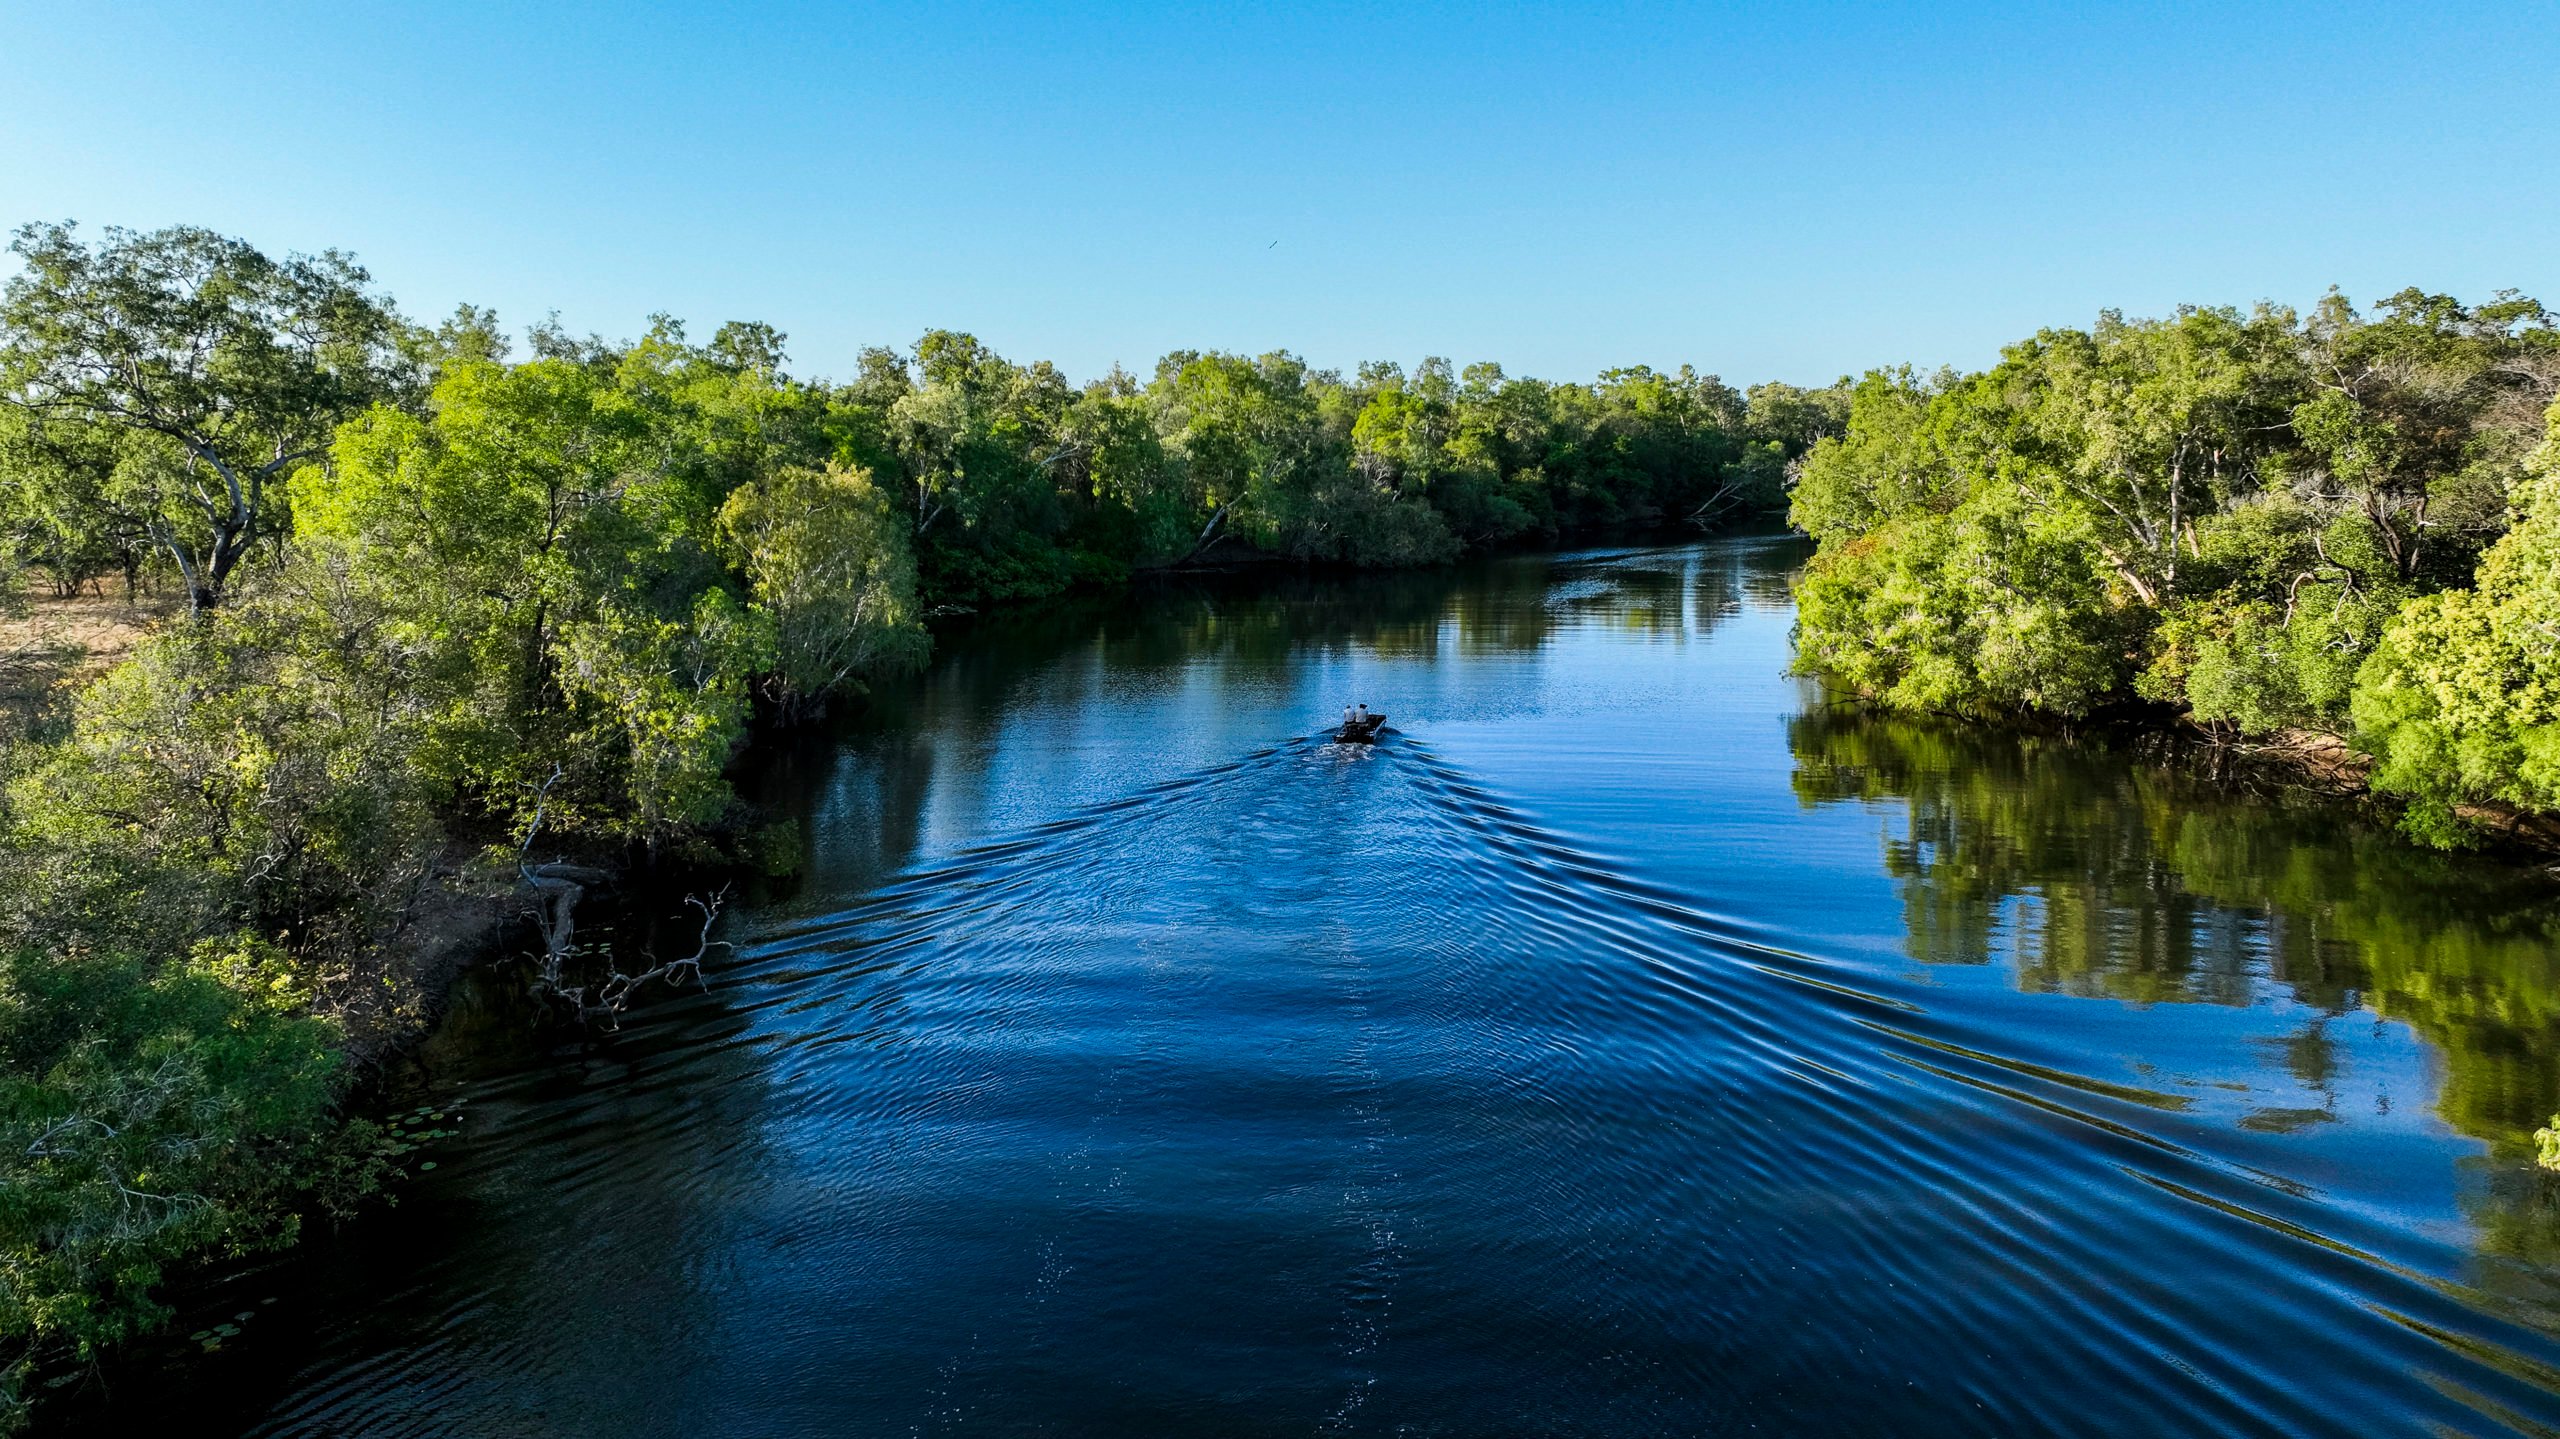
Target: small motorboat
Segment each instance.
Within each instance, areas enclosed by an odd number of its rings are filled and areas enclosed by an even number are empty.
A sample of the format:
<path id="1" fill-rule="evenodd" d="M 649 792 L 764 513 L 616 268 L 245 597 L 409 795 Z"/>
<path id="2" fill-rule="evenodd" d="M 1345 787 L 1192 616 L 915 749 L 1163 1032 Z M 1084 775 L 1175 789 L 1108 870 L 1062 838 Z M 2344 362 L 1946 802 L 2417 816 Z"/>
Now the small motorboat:
<path id="1" fill-rule="evenodd" d="M 1371 712 L 1363 705 L 1348 713 L 1334 736 L 1334 742 L 1346 744 L 1374 744 L 1387 716 Z"/>

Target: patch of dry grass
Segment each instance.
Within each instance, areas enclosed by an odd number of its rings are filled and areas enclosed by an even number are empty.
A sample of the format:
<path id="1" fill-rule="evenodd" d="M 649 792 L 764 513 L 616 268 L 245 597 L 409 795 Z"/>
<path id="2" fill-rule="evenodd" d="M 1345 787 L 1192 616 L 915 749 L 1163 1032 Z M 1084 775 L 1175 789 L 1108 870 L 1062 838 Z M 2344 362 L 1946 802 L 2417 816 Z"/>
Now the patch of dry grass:
<path id="1" fill-rule="evenodd" d="M 21 596 L 23 603 L 12 612 L 0 612 L 0 711 L 12 722 L 23 723 L 41 710 L 57 687 L 113 665 L 155 626 L 179 610 L 181 604 L 173 598 L 144 598 L 130 603 L 116 590 L 60 599 L 44 586 L 32 586 Z"/>

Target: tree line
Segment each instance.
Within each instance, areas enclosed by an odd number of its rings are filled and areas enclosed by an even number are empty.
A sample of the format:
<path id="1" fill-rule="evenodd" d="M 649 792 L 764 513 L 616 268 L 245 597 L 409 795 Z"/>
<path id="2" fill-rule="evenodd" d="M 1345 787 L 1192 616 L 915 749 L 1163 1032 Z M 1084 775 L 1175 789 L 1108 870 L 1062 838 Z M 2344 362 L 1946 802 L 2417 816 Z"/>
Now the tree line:
<path id="1" fill-rule="evenodd" d="M 1412 567 L 1491 547 L 1787 511 L 1818 548 L 1799 586 L 1799 663 L 1890 711 L 2076 719 L 2142 706 L 2231 735 L 2332 734 L 2360 748 L 2420 839 L 2461 844 L 2484 806 L 2560 813 L 2560 332 L 2540 304 L 2510 294 L 2476 306 L 2412 289 L 2361 314 L 2335 294 L 2304 314 L 2272 305 L 2042 331 L 1978 375 L 1889 369 L 1817 389 L 1634 367 L 1567 384 L 1435 360 L 1333 373 L 1290 355 L 1185 351 L 1081 384 L 948 330 L 861 354 L 849 378 L 795 376 L 779 330 L 733 321 L 700 342 L 664 316 L 632 342 L 573 335 L 549 320 L 512 337 L 483 309 L 413 324 L 346 255 L 282 257 L 200 229 L 84 236 L 66 225 L 22 228 L 0 308 L 0 604 L 107 589 L 176 608 L 123 662 L 71 685 L 0 746 L 0 1428 L 29 1363 L 110 1344 L 166 1318 L 153 1292 L 170 1264 L 291 1240 L 299 1213 L 344 1209 L 391 1178 L 399 1139 L 344 1108 L 357 1070 L 415 1025 L 429 998 L 413 961 L 436 876 L 473 851 L 738 857 L 753 839 L 726 772 L 756 724 L 809 720 L 925 657 L 932 617 L 1030 602 L 1188 564 Z"/>
<path id="2" fill-rule="evenodd" d="M 2406 801 L 2404 828 L 2434 845 L 2468 844 L 2485 816 L 2560 813 L 2560 409 L 2560 330 L 2538 302 L 2508 293 L 2477 306 L 2412 288 L 2363 313 L 2334 292 L 2309 311 L 2188 307 L 2161 321 L 2103 315 L 2093 328 L 2044 330 L 1977 374 L 1873 370 L 1853 386 L 1845 432 L 1814 442 L 1799 465 L 1789 513 L 1819 546 L 1800 587 L 1799 663 L 1892 711 L 2079 718 L 2138 705 L 2166 709 L 2231 738 L 2319 735 L 2346 741 L 2371 762 L 2371 784 Z"/>
<path id="3" fill-rule="evenodd" d="M 929 617 L 1122 583 L 1150 568 L 1246 559 L 1369 567 L 1428 564 L 1488 546 L 1732 517 L 1781 505 L 1787 467 L 1849 420 L 1848 389 L 1732 388 L 1710 375 L 1621 368 L 1586 384 L 1511 378 L 1495 365 L 1314 369 L 1293 355 L 1184 351 L 1080 385 L 952 331 L 862 353 L 849 379 L 794 376 L 779 330 L 737 321 L 698 343 L 672 318 L 623 343 L 539 323 L 516 339 L 483 309 L 412 324 L 345 254 L 276 257 L 200 228 L 83 236 L 68 224 L 20 229 L 0 319 L 0 598 L 113 589 L 183 607 L 120 663 L 69 688 L 0 754 L 0 1422 L 26 1366 L 46 1353 L 91 1352 L 166 1318 L 152 1292 L 170 1263 L 289 1240 L 302 1210 L 350 1205 L 388 1178 L 397 1138 L 341 1108 L 355 1069 L 413 1025 L 427 1000 L 413 964 L 424 898 L 457 853 L 542 843 L 588 854 L 735 854 L 744 819 L 725 773 L 754 724 L 807 719 L 926 655 Z"/>

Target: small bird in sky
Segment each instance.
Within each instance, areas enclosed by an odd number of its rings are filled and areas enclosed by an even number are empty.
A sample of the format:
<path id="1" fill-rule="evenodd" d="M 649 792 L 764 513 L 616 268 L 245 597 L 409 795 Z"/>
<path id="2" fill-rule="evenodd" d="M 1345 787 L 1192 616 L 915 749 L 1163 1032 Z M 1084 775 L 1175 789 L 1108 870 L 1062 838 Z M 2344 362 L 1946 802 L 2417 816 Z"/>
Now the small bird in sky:
<path id="1" fill-rule="evenodd" d="M 1276 238 L 1267 248 L 1275 248 L 1279 242 Z"/>

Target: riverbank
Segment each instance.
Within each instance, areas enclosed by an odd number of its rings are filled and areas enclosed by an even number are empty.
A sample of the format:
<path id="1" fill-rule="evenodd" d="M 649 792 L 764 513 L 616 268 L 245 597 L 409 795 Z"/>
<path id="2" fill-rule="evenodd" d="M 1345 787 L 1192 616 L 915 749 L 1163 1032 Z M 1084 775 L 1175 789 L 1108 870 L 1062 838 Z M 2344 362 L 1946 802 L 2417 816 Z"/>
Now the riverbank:
<path id="1" fill-rule="evenodd" d="M 2372 785 L 2375 760 L 2346 737 L 2324 731 L 2291 729 L 2252 735 L 2198 722 L 2186 713 L 2157 705 L 2114 706 L 2074 722 L 2043 715 L 1996 720 L 1962 716 L 1930 716 L 1934 722 L 2000 733 L 2056 738 L 2072 742 L 2093 738 L 2203 779 L 2237 797 L 2282 793 L 2312 796 L 2367 816 L 2414 848 L 2436 848 L 2407 835 L 2401 821 L 2408 811 L 2408 800 Z M 2491 802 L 2463 801 L 2453 811 L 2470 829 L 2470 848 L 2486 857 L 2544 865 L 2560 860 L 2560 817 Z M 1891 721 L 1896 712 L 1852 696 L 1836 701 Z"/>
<path id="2" fill-rule="evenodd" d="M 1231 643 L 1296 647 L 1324 642 L 1378 644 L 1397 631 L 1433 625 L 1454 585 L 1482 586 L 1476 576 L 1542 565 L 1539 553 L 1514 551 L 1459 567 L 1384 574 L 1293 564 L 1166 574 L 1062 605 L 1010 606 L 944 623 L 942 645 L 955 664 L 979 665 L 987 631 L 1023 632 L 1029 652 L 1066 652 L 1095 630 L 1152 634 L 1169 614 L 1208 607 Z M 363 1075 L 351 1089 L 348 1112 L 373 1119 L 400 1115 L 442 1093 L 429 1088 L 421 1049 L 464 1042 L 441 1032 L 465 973 L 539 951 L 512 868 L 491 862 L 483 845 L 449 847 L 418 898 L 396 975 L 349 976 L 349 993 L 378 990 L 373 1017 L 347 1051 Z M 2234 796 L 2273 784 L 2319 792 L 2342 804 L 2378 810 L 2351 752 L 2333 738 L 2287 735 L 2281 743 L 2236 744 L 2159 714 L 2121 718 L 2106 730 L 2117 741 L 2211 777 Z M 829 730 L 761 724 L 750 730 L 735 769 L 754 804 L 726 834 L 727 867 L 691 868 L 660 863 L 645 888 L 655 894 L 713 890 L 754 870 L 748 856 L 760 828 L 787 813 L 765 807 L 754 774 L 787 751 L 832 752 L 830 733 L 864 733 L 911 717 L 879 712 L 867 701 Z M 497 1006 L 509 1024 L 541 1023 L 582 1051 L 608 1055 L 614 1042 L 604 1029 L 581 1031 L 569 1015 L 536 1004 Z M 586 853 L 575 860 L 608 872 L 626 893 L 644 870 L 637 856 Z M 907 706 L 906 691 L 939 683 L 931 674 L 889 684 L 874 699 Z M 1530 623 L 1501 641 L 1536 654 L 1544 630 Z M 547 1046 L 518 1039 L 501 1047 L 532 1062 Z M 1624 551 L 1629 565 L 1680 554 L 1679 549 Z M 1694 622 L 1676 606 L 1646 623 L 1677 626 Z M 824 840 L 803 834 L 790 847 L 817 850 Z M 1785 586 L 1781 568 L 1757 583 Z M 658 1003 L 684 994 L 664 989 L 648 997 Z M 470 1024 L 485 1030 L 491 1014 L 474 1013 Z M 1719 612 L 1740 596 L 1716 599 Z"/>
<path id="3" fill-rule="evenodd" d="M 2029 1431 L 2104 1412 L 2142 1429 L 2340 1432 L 2384 1410 L 2464 1428 L 2470 1394 L 2543 1421 L 2560 1403 L 2527 1379 L 2551 1250 L 2528 1139 L 2555 1093 L 2553 909 L 2541 876 L 2411 847 L 2351 804 L 2293 789 L 2255 797 L 2089 729 L 2070 739 L 1833 710 L 1787 671 L 1794 541 L 1726 540 L 1197 592 L 989 618 L 827 735 L 759 736 L 740 794 L 807 844 L 802 878 L 739 892 L 729 958 L 592 1045 L 533 1042 L 524 1004 L 466 985 L 433 1054 L 423 1170 L 387 1205 L 186 1301 L 179 1326 L 55 1432 L 516 1432 L 531 1412 L 616 1432 L 926 1427 L 963 1405 L 973 1424 L 1111 1433 L 1320 1428 L 1353 1392 L 1376 1428 L 1854 1429 L 1884 1395 L 1915 1432 L 1978 1433 L 1984 1410 Z M 1386 746 L 1355 759 L 1301 741 L 1349 690 L 1400 717 Z M 2124 1333 L 2176 1334 L 2178 1367 L 2122 1345 Z M 213 1354 L 182 1339 L 247 1312 Z"/>
<path id="4" fill-rule="evenodd" d="M 2147 707 L 2117 713 L 2080 728 L 2029 727 L 2037 733 L 2097 732 L 2109 734 L 2242 795 L 2279 789 L 2315 795 L 2369 813 L 2414 846 L 2425 847 L 2402 832 L 2407 800 L 2372 785 L 2376 760 L 2346 737 L 2320 730 L 2292 729 L 2257 735 L 2234 734 L 2226 727 L 2201 724 L 2182 713 Z M 2455 814 L 2472 830 L 2473 847 L 2489 856 L 2546 864 L 2560 859 L 2560 817 L 2492 802 L 2466 801 L 2453 806 Z"/>
<path id="5" fill-rule="evenodd" d="M 372 973 L 349 989 L 383 994 L 348 1054 L 360 1073 L 358 1114 L 397 1110 L 414 1099 L 403 1078 L 449 1008 L 453 987 L 468 969 L 533 960 L 543 946 L 513 867 L 491 860 L 494 840 L 447 846 L 421 884 L 414 910 L 402 925 L 390 973 Z M 1066 623 L 1130 605 L 1159 604 L 1177 596 L 1325 595 L 1346 593 L 1430 595 L 1447 587 L 1448 564 L 1395 571 L 1245 552 L 1202 562 L 1134 571 L 1122 584 L 1083 587 L 1049 600 L 1011 602 L 932 621 L 938 650 L 983 629 L 1067 617 Z M 587 846 L 559 856 L 603 876 L 591 895 L 622 921 L 644 924 L 682 914 L 680 902 L 661 915 L 630 913 L 627 896 L 643 887 L 656 894 L 707 894 L 790 873 L 798 865 L 803 842 L 773 830 L 773 815 L 750 803 L 685 847 L 693 858 L 651 857 Z M 777 750 L 829 745 L 831 736 L 866 723 L 868 697 L 811 722 L 761 708 L 731 764 L 733 777 L 755 774 Z M 1695 526 L 1609 528 L 1553 545 L 1509 545 L 1456 563 L 1463 566 L 1571 552 L 1596 544 L 1660 548 L 1695 539 Z M 564 1009 L 553 1017 L 562 1034 L 603 1034 Z M 1725 529 L 1731 534 L 1779 533 L 1766 518 L 1747 518 Z"/>
<path id="6" fill-rule="evenodd" d="M 2291 730 L 2258 737 L 2231 738 L 2185 721 L 2188 740 L 2214 763 L 2279 775 L 2294 784 L 2372 807 L 2396 820 L 2407 812 L 2407 801 L 2372 786 L 2376 760 L 2343 737 L 2321 731 Z M 2451 804 L 2452 814 L 2477 833 L 2480 844 L 2526 858 L 2560 861 L 2560 816 L 2491 801 L 2463 800 Z"/>
<path id="7" fill-rule="evenodd" d="M 2541 845 L 2560 816 L 2560 651 L 2551 642 L 2560 602 L 2560 327 L 2541 305 L 2508 292 L 2476 306 L 2410 289 L 2361 314 L 2334 293 L 2315 310 L 2186 308 L 2156 321 L 2108 315 L 2088 330 L 2044 329 L 1977 375 L 1872 371 L 1853 395 L 1846 433 L 1816 442 L 1795 474 L 1789 515 L 1819 542 L 1801 587 L 1800 659 L 1844 688 L 1909 713 L 2044 714 L 2084 723 L 2136 702 L 2161 706 L 2327 781 L 2343 763 L 2317 735 L 2349 735 L 2372 759 L 2359 782 L 2401 803 L 2401 827 L 2418 842 L 2463 849 L 2489 833 Z M 2192 377 L 2219 375 L 2210 401 Z"/>
<path id="8" fill-rule="evenodd" d="M 1383 617 L 1396 614 L 1404 596 L 1431 597 L 1447 587 L 1447 565 L 1393 572 L 1253 553 L 1226 561 L 1136 570 L 1124 584 L 1082 588 L 1047 601 L 1004 604 L 934 621 L 938 654 L 984 630 L 1032 628 L 1079 632 L 1109 613 L 1183 597 L 1294 597 L 1311 605 L 1354 594 Z M 2402 806 L 2369 784 L 2373 761 L 2340 736 L 2304 729 L 2243 738 L 2161 706 L 2121 707 L 2080 726 L 2048 720 L 2025 727 L 2036 734 L 2100 734 L 2130 750 L 2207 778 L 2238 796 L 2281 789 L 2319 795 L 2389 824 Z M 538 949 L 510 873 L 478 866 L 476 853 L 451 853 L 433 901 L 465 928 L 464 938 L 422 950 L 418 966 L 430 1016 L 441 1015 L 445 992 L 464 969 Z M 789 876 L 808 841 L 781 838 L 782 855 L 764 853 L 774 815 L 752 805 L 714 839 L 724 858 L 690 865 L 657 864 L 656 890 L 710 891 L 762 876 Z M 739 774 L 754 774 L 780 749 L 825 750 L 870 719 L 868 699 L 813 725 L 761 714 L 735 764 Z M 2462 810 L 2497 854 L 2540 861 L 2560 858 L 2560 822 L 2505 807 L 2472 804 Z M 1510 546 L 1459 563 L 1473 565 L 1572 553 L 1596 544 L 1672 550 L 1695 531 L 1655 526 L 1592 534 L 1559 546 Z M 574 858 L 609 874 L 613 886 L 627 888 L 635 860 L 587 850 Z M 1719 537 L 1795 536 L 1773 517 L 1728 526 Z M 426 1039 L 432 1017 L 385 1051 L 392 1059 Z M 422 938 L 440 925 L 421 922 Z"/>

